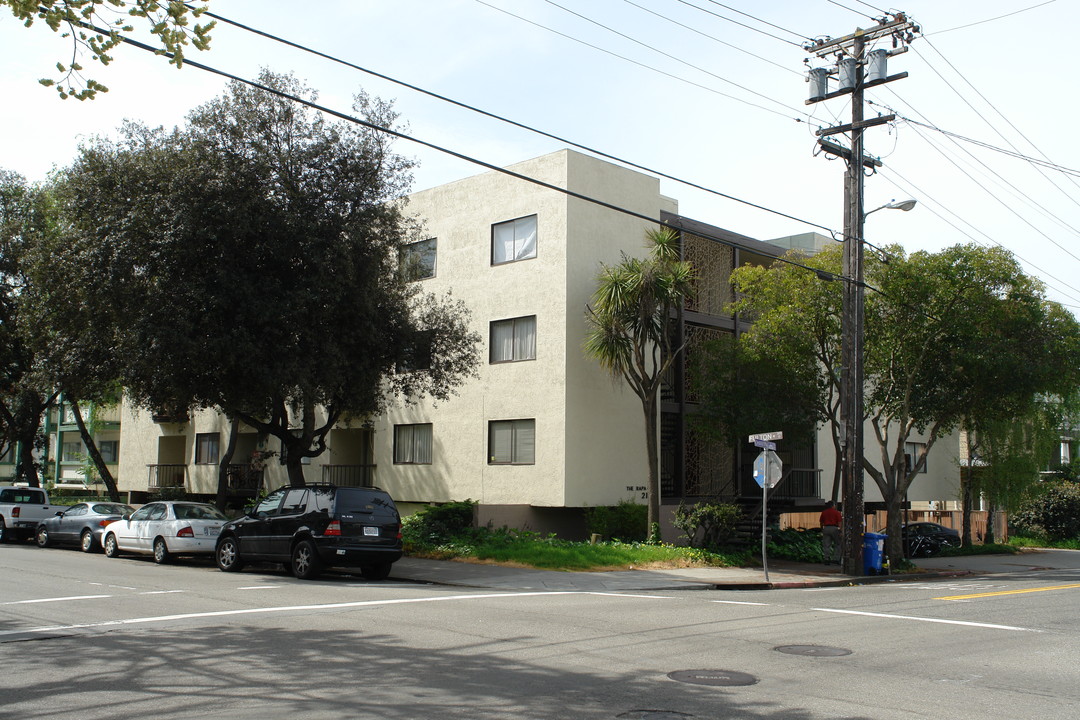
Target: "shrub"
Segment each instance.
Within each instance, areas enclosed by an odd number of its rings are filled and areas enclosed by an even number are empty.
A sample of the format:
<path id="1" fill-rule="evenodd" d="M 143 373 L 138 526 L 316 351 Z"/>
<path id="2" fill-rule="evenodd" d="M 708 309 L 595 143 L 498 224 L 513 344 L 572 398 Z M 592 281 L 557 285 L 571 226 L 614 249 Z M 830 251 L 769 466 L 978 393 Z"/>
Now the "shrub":
<path id="1" fill-rule="evenodd" d="M 769 536 L 766 548 L 768 556 L 773 558 L 804 562 L 819 563 L 823 562 L 822 547 L 822 537 L 820 529 L 800 530 L 802 529 L 791 529 L 772 531 Z"/>
<path id="2" fill-rule="evenodd" d="M 734 536 L 742 511 L 738 505 L 723 503 L 699 503 L 688 506 L 681 502 L 673 519 L 675 526 L 681 530 L 691 546 L 712 549 L 723 547 L 729 543 Z"/>
<path id="3" fill-rule="evenodd" d="M 474 512 L 476 501 L 466 500 L 431 506 L 403 519 L 402 526 L 403 537 L 407 543 L 425 545 L 438 545 L 447 543 L 470 535 L 474 528 Z"/>
<path id="4" fill-rule="evenodd" d="M 607 539 L 616 539 L 625 542 L 640 542 L 645 540 L 647 527 L 647 506 L 624 500 L 613 506 L 590 507 L 585 509 L 585 521 L 588 532 L 598 534 Z"/>
<path id="5" fill-rule="evenodd" d="M 1066 481 L 1054 481 L 1041 486 L 1036 496 L 1025 502 L 1011 518 L 1012 524 L 1023 532 L 1044 536 L 1051 541 L 1062 540 L 1080 537 L 1080 484 Z"/>

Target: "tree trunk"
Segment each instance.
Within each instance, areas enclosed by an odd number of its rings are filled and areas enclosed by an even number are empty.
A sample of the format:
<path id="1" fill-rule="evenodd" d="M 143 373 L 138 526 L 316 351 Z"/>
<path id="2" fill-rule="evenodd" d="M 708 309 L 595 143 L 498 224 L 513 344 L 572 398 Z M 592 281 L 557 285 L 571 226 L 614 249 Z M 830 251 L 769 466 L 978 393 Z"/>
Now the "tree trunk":
<path id="1" fill-rule="evenodd" d="M 888 559 L 890 568 L 900 567 L 904 557 L 904 547 L 902 535 L 903 514 L 902 509 L 902 493 L 896 492 L 890 494 L 890 497 L 885 498 L 887 514 L 886 529 L 885 554 Z"/>
<path id="2" fill-rule="evenodd" d="M 236 446 L 238 434 L 239 418 L 233 417 L 230 424 L 230 433 L 226 449 L 220 460 L 219 467 L 217 491 L 215 501 L 215 505 L 224 512 L 227 504 L 228 490 L 228 474 Z"/>
<path id="3" fill-rule="evenodd" d="M 646 537 L 652 539 L 654 524 L 659 523 L 660 509 L 660 492 L 658 466 L 658 445 L 657 436 L 658 422 L 656 410 L 656 404 L 654 399 L 643 399 L 642 403 L 645 419 L 646 444 L 648 468 L 648 495 L 647 530 Z"/>
<path id="4" fill-rule="evenodd" d="M 970 547 L 972 544 L 972 537 L 971 528 L 972 524 L 971 517 L 972 507 L 974 503 L 973 476 L 972 478 L 973 469 L 969 457 L 966 469 L 966 473 L 961 471 L 961 543 L 963 547 Z"/>
<path id="5" fill-rule="evenodd" d="M 996 508 L 995 504 L 992 500 L 988 502 L 988 506 L 986 521 L 986 529 L 984 534 L 983 541 L 986 544 L 992 544 L 996 542 L 995 522 Z"/>
<path id="6" fill-rule="evenodd" d="M 41 487 L 37 463 L 33 455 L 37 433 L 37 426 L 20 428 L 14 433 L 18 447 L 15 481 L 27 483 L 31 487 Z"/>
<path id="7" fill-rule="evenodd" d="M 89 431 L 77 402 L 73 399 L 68 400 L 71 406 L 81 438 L 108 493 L 110 500 L 117 503 L 121 502 L 120 496 L 116 482 L 103 459 L 94 439 Z"/>

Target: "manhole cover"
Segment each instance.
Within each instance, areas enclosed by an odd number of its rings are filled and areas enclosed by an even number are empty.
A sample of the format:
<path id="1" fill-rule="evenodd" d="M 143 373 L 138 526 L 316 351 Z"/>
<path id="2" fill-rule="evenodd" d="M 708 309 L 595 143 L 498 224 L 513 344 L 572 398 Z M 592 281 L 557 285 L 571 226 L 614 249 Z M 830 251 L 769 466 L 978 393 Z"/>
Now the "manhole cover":
<path id="1" fill-rule="evenodd" d="M 686 683 L 716 686 L 745 686 L 752 685 L 758 682 L 757 678 L 748 674 L 734 671 L 722 670 L 685 670 L 671 672 L 666 676 L 673 680 Z"/>
<path id="2" fill-rule="evenodd" d="M 615 717 L 631 720 L 677 720 L 680 718 L 691 718 L 694 716 L 683 713 L 674 711 L 652 710 L 634 710 L 621 714 Z"/>
<path id="3" fill-rule="evenodd" d="M 847 649 L 834 647 L 810 645 L 789 645 L 773 648 L 778 652 L 795 655 L 825 657 L 834 657 L 850 655 L 852 651 Z"/>

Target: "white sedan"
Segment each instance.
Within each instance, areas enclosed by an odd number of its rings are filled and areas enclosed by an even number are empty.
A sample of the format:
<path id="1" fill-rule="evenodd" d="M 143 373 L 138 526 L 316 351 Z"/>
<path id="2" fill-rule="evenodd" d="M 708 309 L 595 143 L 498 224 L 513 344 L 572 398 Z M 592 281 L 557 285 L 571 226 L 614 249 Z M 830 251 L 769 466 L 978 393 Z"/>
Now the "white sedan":
<path id="1" fill-rule="evenodd" d="M 106 527 L 102 542 L 106 556 L 112 558 L 119 556 L 121 552 L 128 552 L 152 554 L 156 563 L 167 563 L 174 555 L 213 554 L 217 537 L 221 527 L 228 519 L 221 511 L 209 504 L 180 501 L 163 501 L 150 503 Z"/>

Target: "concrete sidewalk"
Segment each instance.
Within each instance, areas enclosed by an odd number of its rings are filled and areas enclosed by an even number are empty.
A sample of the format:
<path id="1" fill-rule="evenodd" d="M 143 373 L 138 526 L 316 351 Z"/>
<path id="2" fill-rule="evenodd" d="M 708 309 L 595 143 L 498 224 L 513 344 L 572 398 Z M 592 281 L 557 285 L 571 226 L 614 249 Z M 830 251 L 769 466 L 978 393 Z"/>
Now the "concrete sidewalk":
<path id="1" fill-rule="evenodd" d="M 888 576 L 880 575 L 863 577 L 842 575 L 839 567 L 782 561 L 770 562 L 768 583 L 761 568 L 695 568 L 660 570 L 634 570 L 603 572 L 569 572 L 520 568 L 452 561 L 419 559 L 406 557 L 394 564 L 392 579 L 455 586 L 507 590 L 609 592 L 688 590 L 686 589 L 748 590 L 842 586 L 960 576 L 970 574 L 969 570 L 954 568 L 929 569 L 923 573 Z"/>

